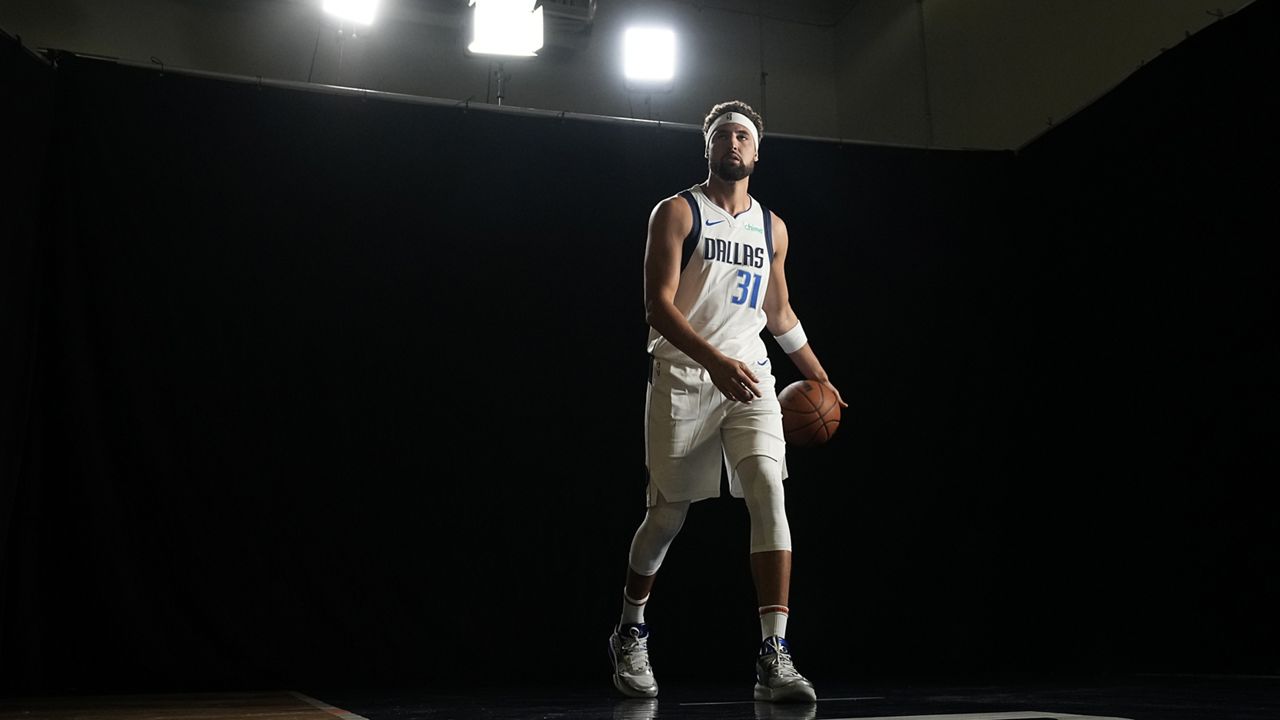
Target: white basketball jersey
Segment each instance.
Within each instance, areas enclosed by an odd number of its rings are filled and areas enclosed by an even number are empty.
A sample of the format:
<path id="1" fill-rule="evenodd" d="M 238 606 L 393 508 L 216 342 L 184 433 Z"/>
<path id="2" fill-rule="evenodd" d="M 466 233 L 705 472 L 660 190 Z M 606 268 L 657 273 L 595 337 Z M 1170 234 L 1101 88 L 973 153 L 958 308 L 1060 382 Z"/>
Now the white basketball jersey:
<path id="1" fill-rule="evenodd" d="M 768 357 L 761 333 L 767 323 L 763 306 L 768 286 L 773 255 L 771 217 L 769 211 L 752 198 L 750 208 L 735 217 L 716 205 L 704 194 L 699 184 L 679 194 L 692 208 L 693 222 L 682 251 L 681 272 L 674 303 L 698 334 L 730 358 L 751 362 Z M 695 362 L 651 328 L 649 333 L 648 350 L 654 357 L 688 365 Z"/>

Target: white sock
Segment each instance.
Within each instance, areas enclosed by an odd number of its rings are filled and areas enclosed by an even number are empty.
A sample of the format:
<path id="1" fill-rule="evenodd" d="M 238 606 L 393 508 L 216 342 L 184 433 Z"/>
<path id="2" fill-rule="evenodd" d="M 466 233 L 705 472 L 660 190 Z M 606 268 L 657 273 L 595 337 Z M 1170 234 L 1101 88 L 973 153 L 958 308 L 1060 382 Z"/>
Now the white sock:
<path id="1" fill-rule="evenodd" d="M 621 618 L 621 624 L 644 624 L 644 610 L 649 598 L 648 594 L 642 599 L 634 599 L 629 596 L 624 588 L 623 596 L 624 600 Z"/>
<path id="2" fill-rule="evenodd" d="M 785 637 L 789 610 L 786 606 L 778 605 L 770 605 L 759 608 L 762 638 L 764 640 L 774 636 Z"/>

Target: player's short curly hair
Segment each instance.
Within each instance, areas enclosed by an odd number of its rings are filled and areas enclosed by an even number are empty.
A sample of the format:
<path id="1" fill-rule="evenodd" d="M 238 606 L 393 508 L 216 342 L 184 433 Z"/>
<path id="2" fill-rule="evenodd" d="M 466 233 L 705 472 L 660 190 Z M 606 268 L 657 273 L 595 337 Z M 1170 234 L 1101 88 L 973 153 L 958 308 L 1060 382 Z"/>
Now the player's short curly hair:
<path id="1" fill-rule="evenodd" d="M 764 125 L 762 117 L 747 104 L 738 100 L 719 103 L 713 106 L 704 120 L 702 127 L 703 134 L 705 135 L 712 122 L 721 115 L 727 112 L 739 112 L 752 120 L 760 137 L 764 135 Z"/>

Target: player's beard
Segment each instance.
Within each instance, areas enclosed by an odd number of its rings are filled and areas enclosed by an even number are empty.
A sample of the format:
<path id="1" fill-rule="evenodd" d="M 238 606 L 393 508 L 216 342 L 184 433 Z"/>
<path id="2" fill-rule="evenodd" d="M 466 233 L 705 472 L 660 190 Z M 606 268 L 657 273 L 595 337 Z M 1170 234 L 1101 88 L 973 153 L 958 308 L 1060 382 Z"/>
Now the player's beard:
<path id="1" fill-rule="evenodd" d="M 749 165 L 744 161 L 734 164 L 729 162 L 729 156 L 725 155 L 718 163 L 710 162 L 709 166 L 712 173 L 721 179 L 728 182 L 736 182 L 744 179 L 750 176 L 754 169 L 754 165 Z"/>

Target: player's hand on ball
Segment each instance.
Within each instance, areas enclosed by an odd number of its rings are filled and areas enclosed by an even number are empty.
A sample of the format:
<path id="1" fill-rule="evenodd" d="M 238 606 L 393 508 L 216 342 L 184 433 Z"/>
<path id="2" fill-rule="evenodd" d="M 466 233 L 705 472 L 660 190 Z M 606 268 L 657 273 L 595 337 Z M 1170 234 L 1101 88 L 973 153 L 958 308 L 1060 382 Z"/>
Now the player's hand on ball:
<path id="1" fill-rule="evenodd" d="M 822 382 L 823 384 L 834 393 L 838 403 L 841 407 L 845 408 L 849 407 L 847 402 L 844 401 L 838 389 L 828 380 Z"/>

